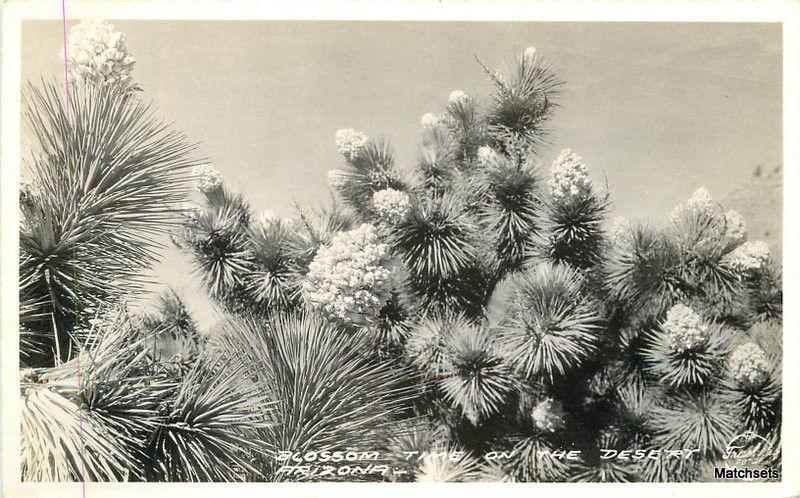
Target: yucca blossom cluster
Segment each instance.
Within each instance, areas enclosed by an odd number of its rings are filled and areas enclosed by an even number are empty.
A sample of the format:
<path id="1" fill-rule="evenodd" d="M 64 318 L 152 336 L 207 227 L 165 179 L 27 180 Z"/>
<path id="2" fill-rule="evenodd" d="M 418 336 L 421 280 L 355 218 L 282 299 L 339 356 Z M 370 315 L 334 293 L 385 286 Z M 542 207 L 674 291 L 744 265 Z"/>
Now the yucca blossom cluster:
<path id="1" fill-rule="evenodd" d="M 524 52 L 524 58 L 527 59 L 532 59 L 536 56 L 537 50 L 536 52 L 536 48 L 531 46 L 532 47 L 527 47 Z"/>
<path id="2" fill-rule="evenodd" d="M 609 236 L 613 243 L 621 246 L 628 245 L 631 241 L 631 234 L 633 230 L 633 225 L 630 220 L 623 217 L 617 217 L 612 220 L 609 232 Z"/>
<path id="3" fill-rule="evenodd" d="M 311 306 L 321 310 L 330 316 L 348 323 L 363 323 L 376 315 L 389 296 L 389 285 L 390 271 L 386 267 L 388 256 L 388 245 L 379 242 L 375 228 L 368 224 L 362 224 L 359 228 L 337 234 L 329 244 L 320 248 L 310 265 L 306 280 L 303 287 L 304 296 Z"/>
<path id="4" fill-rule="evenodd" d="M 579 156 L 568 149 L 563 149 L 557 158 L 553 163 L 551 169 L 551 176 L 549 184 L 553 198 L 558 201 L 569 201 L 583 198 L 591 192 L 591 183 L 588 174 L 588 169 Z"/>
<path id="5" fill-rule="evenodd" d="M 423 131 L 427 132 L 432 130 L 439 126 L 441 121 L 440 117 L 433 113 L 429 112 L 422 116 L 420 121 Z"/>
<path id="6" fill-rule="evenodd" d="M 482 166 L 486 166 L 492 164 L 497 161 L 499 157 L 498 153 L 490 147 L 486 146 L 480 146 L 477 151 L 477 157 L 478 161 Z"/>
<path id="7" fill-rule="evenodd" d="M 204 193 L 208 193 L 218 189 L 221 187 L 223 178 L 221 174 L 211 165 L 206 164 L 204 165 L 196 166 L 193 170 L 193 175 L 196 179 L 197 188 Z"/>
<path id="8" fill-rule="evenodd" d="M 729 358 L 729 368 L 732 376 L 739 385 L 746 388 L 755 388 L 760 386 L 767 380 L 769 368 L 769 363 L 764 352 L 759 346 L 751 342 L 738 346 L 733 352 Z"/>
<path id="9" fill-rule="evenodd" d="M 532 410 L 531 415 L 535 427 L 542 431 L 549 432 L 554 432 L 559 429 L 564 427 L 565 423 L 564 419 L 565 413 L 562 402 L 548 397 L 538 403 Z"/>
<path id="10" fill-rule="evenodd" d="M 736 210 L 728 210 L 725 214 L 725 231 L 728 238 L 735 240 L 742 240 L 746 235 L 746 227 L 744 219 Z"/>
<path id="11" fill-rule="evenodd" d="M 672 212 L 671 217 L 674 223 L 686 211 L 712 213 L 713 211 L 713 199 L 709 191 L 704 187 L 699 187 L 686 202 L 675 207 Z"/>
<path id="12" fill-rule="evenodd" d="M 335 134 L 335 138 L 337 150 L 349 161 L 353 160 L 360 157 L 369 142 L 369 138 L 363 133 L 350 128 L 337 130 Z"/>
<path id="13" fill-rule="evenodd" d="M 680 353 L 692 350 L 702 345 L 708 340 L 709 334 L 709 330 L 708 326 L 698 314 L 691 308 L 683 304 L 676 304 L 668 311 L 666 320 L 660 325 L 667 337 L 669 347 L 674 351 Z"/>
<path id="14" fill-rule="evenodd" d="M 468 94 L 460 90 L 453 90 L 449 95 L 448 100 L 449 104 L 459 106 L 464 105 L 469 103 L 470 99 Z"/>
<path id="15" fill-rule="evenodd" d="M 380 219 L 390 225 L 397 224 L 405 218 L 411 209 L 411 204 L 410 197 L 406 193 L 389 188 L 377 191 L 373 195 L 372 203 L 376 213 Z"/>
<path id="16" fill-rule="evenodd" d="M 742 273 L 759 269 L 766 265 L 769 259 L 770 253 L 769 247 L 767 243 L 763 241 L 749 241 L 742 244 L 733 251 L 728 257 L 728 264 L 736 270 Z"/>
<path id="17" fill-rule="evenodd" d="M 123 33 L 114 31 L 112 25 L 103 21 L 93 20 L 85 20 L 72 27 L 69 32 L 67 48 L 67 59 L 70 79 L 73 83 L 78 82 L 92 82 L 102 84 L 119 84 L 129 87 L 133 85 L 131 73 L 137 61 L 129 54 L 125 37 Z"/>

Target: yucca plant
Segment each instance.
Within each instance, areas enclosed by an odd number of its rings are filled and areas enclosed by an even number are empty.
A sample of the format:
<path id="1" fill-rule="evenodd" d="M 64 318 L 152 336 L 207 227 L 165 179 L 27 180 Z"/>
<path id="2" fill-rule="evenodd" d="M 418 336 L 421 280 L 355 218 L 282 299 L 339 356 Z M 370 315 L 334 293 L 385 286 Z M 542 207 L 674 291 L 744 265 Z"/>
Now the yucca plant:
<path id="1" fill-rule="evenodd" d="M 141 273 L 155 261 L 159 235 L 166 233 L 178 201 L 184 193 L 182 184 L 195 160 L 191 155 L 193 146 L 156 117 L 151 106 L 114 86 L 76 86 L 66 101 L 58 85 L 44 81 L 40 87 L 28 86 L 25 93 L 25 120 L 34 140 L 30 166 L 33 183 L 26 193 L 20 237 L 20 278 L 21 324 L 30 339 L 22 343 L 21 361 L 28 366 L 46 366 L 60 363 L 70 358 L 74 343 L 70 337 L 74 324 L 83 321 L 100 306 L 120 296 L 134 293 L 141 289 Z M 26 347 L 33 344 L 40 346 L 34 351 Z"/>

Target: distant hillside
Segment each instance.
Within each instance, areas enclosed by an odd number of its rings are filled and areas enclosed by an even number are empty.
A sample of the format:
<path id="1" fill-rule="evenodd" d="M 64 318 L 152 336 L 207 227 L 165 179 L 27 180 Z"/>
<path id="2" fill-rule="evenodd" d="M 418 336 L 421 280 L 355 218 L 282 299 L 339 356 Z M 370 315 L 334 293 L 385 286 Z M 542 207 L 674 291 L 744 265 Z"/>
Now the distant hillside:
<path id="1" fill-rule="evenodd" d="M 777 263 L 782 264 L 782 249 L 783 181 L 782 168 L 778 166 L 773 168 L 766 168 L 760 167 L 755 170 L 750 183 L 734 190 L 721 201 L 725 209 L 736 209 L 745 219 L 750 240 L 764 240 L 768 243 Z"/>

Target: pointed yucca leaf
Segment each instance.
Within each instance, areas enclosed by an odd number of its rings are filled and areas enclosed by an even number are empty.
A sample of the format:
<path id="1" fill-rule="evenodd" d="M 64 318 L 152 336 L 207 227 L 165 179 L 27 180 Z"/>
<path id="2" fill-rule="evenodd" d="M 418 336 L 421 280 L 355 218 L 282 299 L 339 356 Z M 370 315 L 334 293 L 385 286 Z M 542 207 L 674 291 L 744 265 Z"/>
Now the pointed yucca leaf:
<path id="1" fill-rule="evenodd" d="M 543 377 L 550 380 L 563 375 L 586 360 L 595 349 L 600 329 L 600 316 L 597 304 L 584 291 L 582 277 L 568 266 L 543 263 L 536 267 L 515 277 L 516 283 L 512 292 L 509 310 L 500 332 L 500 347 L 507 361 L 522 375 L 529 380 Z"/>
<path id="2" fill-rule="evenodd" d="M 165 232 L 171 221 L 175 203 L 185 194 L 184 182 L 190 168 L 198 162 L 191 157 L 193 147 L 182 135 L 157 118 L 151 107 L 130 94 L 118 92 L 114 88 L 83 85 L 75 88 L 70 97 L 68 111 L 63 100 L 61 86 L 43 82 L 41 88 L 31 85 L 26 88 L 24 118 L 34 140 L 30 167 L 35 186 L 31 190 L 20 237 L 20 302 L 31 304 L 31 314 L 22 319 L 29 322 L 50 313 L 51 320 L 37 322 L 34 328 L 44 335 L 58 336 L 63 360 L 68 356 L 69 342 L 66 338 L 74 321 L 72 301 L 81 300 L 81 309 L 95 306 L 114 296 L 140 289 L 142 271 L 152 264 L 159 248 L 156 237 Z"/>
<path id="3" fill-rule="evenodd" d="M 268 414 L 273 423 L 259 432 L 260 438 L 274 448 L 286 451 L 379 451 L 388 436 L 397 429 L 395 420 L 409 405 L 411 392 L 406 386 L 409 373 L 375 357 L 363 335 L 351 334 L 334 327 L 316 316 L 302 314 L 298 315 L 277 315 L 265 323 L 249 319 L 228 320 L 219 334 L 217 348 L 237 358 L 244 364 L 250 377 L 254 378 L 274 403 L 274 408 Z M 273 479 L 284 479 L 292 477 L 272 473 L 268 476 Z M 265 467 L 275 466 L 275 461 L 267 461 Z"/>
<path id="4" fill-rule="evenodd" d="M 457 158 L 463 167 L 470 169 L 469 165 L 473 163 L 478 148 L 484 140 L 486 131 L 485 120 L 480 111 L 479 103 L 474 99 L 470 97 L 449 102 L 446 109 L 446 113 L 448 118 L 446 122 L 458 144 Z"/>
<path id="5" fill-rule="evenodd" d="M 197 329 L 196 323 L 178 294 L 171 288 L 159 295 L 156 305 L 156 311 L 143 317 L 143 325 L 152 335 L 152 347 L 148 348 L 154 361 L 175 362 L 182 367 L 186 367 L 195 360 L 202 347 L 203 340 Z"/>
<path id="6" fill-rule="evenodd" d="M 405 354 L 410 363 L 414 366 L 428 378 L 433 379 L 440 379 L 444 372 L 448 367 L 448 351 L 447 347 L 453 336 L 467 335 L 478 328 L 462 315 L 449 312 L 431 314 L 421 319 L 411 330 L 405 345 Z"/>
<path id="7" fill-rule="evenodd" d="M 627 448 L 643 448 L 652 438 L 652 430 L 651 421 L 652 413 L 656 406 L 657 395 L 653 393 L 654 389 L 640 384 L 630 384 L 616 389 L 616 397 L 614 408 L 621 444 Z"/>

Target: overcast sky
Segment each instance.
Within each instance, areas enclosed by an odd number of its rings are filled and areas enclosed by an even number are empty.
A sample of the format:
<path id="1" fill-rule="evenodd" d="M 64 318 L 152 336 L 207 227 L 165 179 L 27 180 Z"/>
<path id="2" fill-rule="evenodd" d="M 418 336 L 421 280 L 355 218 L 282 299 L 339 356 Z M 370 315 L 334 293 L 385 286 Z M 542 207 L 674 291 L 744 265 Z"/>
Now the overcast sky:
<path id="1" fill-rule="evenodd" d="M 529 23 L 217 22 L 119 22 L 112 23 L 127 35 L 130 52 L 139 60 L 133 75 L 164 116 L 200 145 L 199 154 L 209 158 L 231 187 L 244 193 L 255 210 L 272 209 L 283 215 L 292 213 L 292 198 L 303 204 L 322 201 L 326 193 L 326 171 L 342 164 L 333 144 L 336 129 L 350 127 L 389 138 L 396 148 L 398 164 L 410 165 L 415 159 L 422 113 L 441 110 L 451 90 L 459 89 L 476 96 L 485 95 L 490 86 L 474 56 L 493 68 L 507 68 L 515 55 L 532 45 L 551 62 L 567 85 L 552 123 L 552 145 L 541 152 L 542 163 L 547 166 L 567 146 L 584 158 L 597 182 L 608 182 L 615 215 L 659 220 L 702 184 L 718 198 L 746 182 L 757 163 L 770 166 L 782 163 L 781 33 L 779 24 Z M 23 22 L 22 81 L 63 74 L 61 24 L 57 21 Z M 154 273 L 185 295 L 205 325 L 213 319 L 182 254 L 170 250 Z"/>

